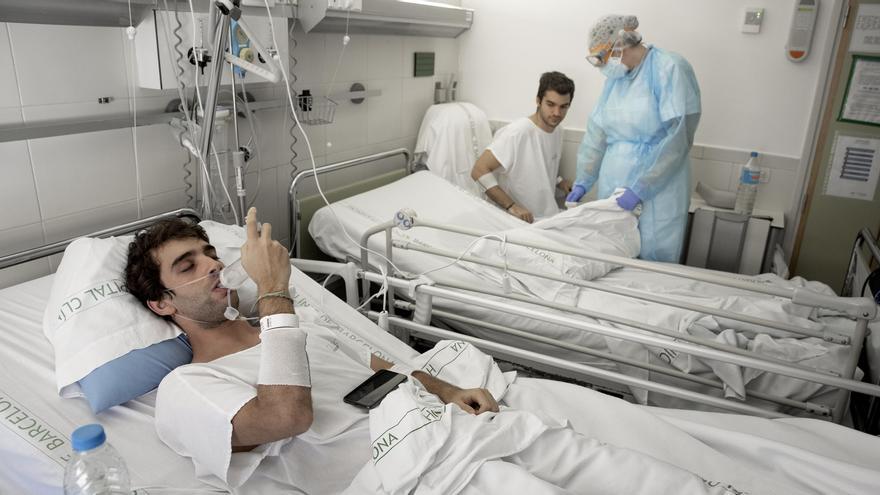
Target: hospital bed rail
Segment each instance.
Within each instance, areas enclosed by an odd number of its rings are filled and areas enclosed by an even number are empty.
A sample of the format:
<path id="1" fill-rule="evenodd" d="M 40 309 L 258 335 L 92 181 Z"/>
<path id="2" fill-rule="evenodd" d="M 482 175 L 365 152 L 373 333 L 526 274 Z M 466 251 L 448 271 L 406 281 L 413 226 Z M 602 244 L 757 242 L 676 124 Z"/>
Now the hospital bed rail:
<path id="1" fill-rule="evenodd" d="M 172 211 L 144 218 L 120 225 L 100 230 L 86 235 L 74 237 L 23 251 L 0 257 L 0 270 L 23 263 L 63 252 L 70 243 L 81 237 L 96 237 L 100 238 L 131 233 L 145 228 L 160 220 L 168 218 L 188 218 L 196 223 L 200 221 L 200 216 L 196 211 L 188 208 L 183 208 Z"/>
<path id="2" fill-rule="evenodd" d="M 796 304 L 841 312 L 856 321 L 850 335 L 844 335 L 826 330 L 814 331 L 784 323 L 685 302 L 631 289 L 624 290 L 593 282 L 546 274 L 520 267 L 511 267 L 506 264 L 419 245 L 411 242 L 393 240 L 392 229 L 401 225 L 400 213 L 396 218 L 369 228 L 361 237 L 361 267 L 369 267 L 369 253 L 365 247 L 373 235 L 384 231 L 387 273 L 393 273 L 393 248 L 412 250 L 507 270 L 624 296 L 718 316 L 761 326 L 768 335 L 783 336 L 779 331 L 818 338 L 837 344 L 849 345 L 851 349 L 841 375 L 846 379 L 854 376 L 867 330 L 867 321 L 876 317 L 876 304 L 869 298 L 843 298 L 816 293 L 805 288 L 786 288 L 763 286 L 744 280 L 726 277 L 689 268 L 649 262 L 599 253 L 588 253 L 549 243 L 520 241 L 505 235 L 506 243 L 662 273 L 725 286 L 771 296 L 787 298 Z M 522 301 L 613 321 L 684 341 L 741 355 L 748 352 L 735 347 L 641 324 L 615 316 L 586 311 L 521 296 Z M 500 234 L 445 224 L 418 217 L 412 212 L 405 212 L 409 224 L 406 229 L 420 226 L 477 237 Z M 849 396 L 846 386 L 842 387 L 833 415 L 837 423 L 842 419 Z M 804 371 L 834 374 L 827 370 L 803 368 Z M 388 294 L 394 308 L 395 304 L 393 291 Z M 364 280 L 364 290 L 366 295 L 368 282 Z M 495 293 L 501 297 L 511 297 Z M 465 290 L 469 288 L 456 287 Z"/>
<path id="3" fill-rule="evenodd" d="M 304 180 L 310 177 L 315 177 L 332 172 L 343 170 L 360 165 L 365 164 L 400 155 L 405 158 L 405 165 L 407 173 L 412 173 L 412 163 L 410 151 L 403 147 L 334 163 L 311 169 L 302 170 L 293 177 L 288 189 L 288 223 L 290 235 L 290 243 L 289 256 L 299 258 L 300 254 L 299 226 L 301 221 L 297 195 L 297 189 Z"/>
<path id="4" fill-rule="evenodd" d="M 510 314 L 606 336 L 634 342 L 649 346 L 671 349 L 704 358 L 731 363 L 736 365 L 778 374 L 873 396 L 880 397 L 880 387 L 854 380 L 831 375 L 807 369 L 787 363 L 780 363 L 760 357 L 746 356 L 680 341 L 676 338 L 668 338 L 629 332 L 625 330 L 530 308 L 498 301 L 494 301 L 472 294 L 448 289 L 417 281 L 385 276 L 373 272 L 363 271 L 363 278 L 372 282 L 386 283 L 393 287 L 423 294 L 429 297 L 416 298 L 416 304 L 431 304 L 431 298 L 437 297 L 501 311 Z M 424 319 L 419 317 L 420 311 L 417 309 L 413 320 Z M 431 308 L 424 308 L 422 314 L 426 310 L 430 314 Z M 424 324 L 428 321 L 416 322 Z"/>

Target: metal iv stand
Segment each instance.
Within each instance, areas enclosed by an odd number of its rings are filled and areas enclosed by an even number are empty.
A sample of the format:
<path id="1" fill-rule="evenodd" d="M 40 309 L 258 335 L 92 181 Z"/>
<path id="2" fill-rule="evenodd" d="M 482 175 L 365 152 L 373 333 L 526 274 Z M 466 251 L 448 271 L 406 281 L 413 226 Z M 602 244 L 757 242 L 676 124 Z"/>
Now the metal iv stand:
<path id="1" fill-rule="evenodd" d="M 216 26 L 213 22 L 216 12 L 220 14 L 213 44 L 213 58 L 210 60 L 215 62 L 211 68 L 206 99 L 204 106 L 204 117 L 202 122 L 199 151 L 204 164 L 209 163 L 219 89 L 223 68 L 223 62 L 227 61 L 232 65 L 236 65 L 275 84 L 280 80 L 280 70 L 271 63 L 274 58 L 261 45 L 241 17 L 240 0 L 219 0 L 213 3 L 217 10 L 211 10 L 209 26 Z M 264 55 L 268 66 L 268 70 L 226 52 L 230 37 L 230 18 L 238 23 L 239 28 L 247 35 L 257 52 Z M 234 70 L 230 67 L 232 78 L 233 119 L 235 136 L 235 150 L 233 154 L 233 162 L 236 172 L 236 189 L 239 203 L 240 223 L 244 224 L 246 201 L 243 172 L 245 155 L 240 148 L 235 100 Z M 211 219 L 213 214 L 209 195 L 205 194 L 201 214 L 207 219 Z M 202 171 L 205 187 L 209 182 L 210 168 L 206 166 Z"/>

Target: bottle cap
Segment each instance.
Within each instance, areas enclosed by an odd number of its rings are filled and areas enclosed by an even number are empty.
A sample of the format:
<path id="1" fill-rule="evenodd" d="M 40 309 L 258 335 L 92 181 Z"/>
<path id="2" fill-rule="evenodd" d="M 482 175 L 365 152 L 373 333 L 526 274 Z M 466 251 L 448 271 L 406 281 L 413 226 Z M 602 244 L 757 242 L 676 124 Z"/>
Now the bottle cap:
<path id="1" fill-rule="evenodd" d="M 759 155 L 758 152 L 754 151 L 753 150 L 750 154 L 751 157 L 757 157 Z"/>
<path id="2" fill-rule="evenodd" d="M 79 452 L 90 450 L 100 446 L 106 441 L 106 436 L 103 427 L 99 424 L 90 424 L 79 427 L 75 430 L 71 437 L 72 449 Z"/>

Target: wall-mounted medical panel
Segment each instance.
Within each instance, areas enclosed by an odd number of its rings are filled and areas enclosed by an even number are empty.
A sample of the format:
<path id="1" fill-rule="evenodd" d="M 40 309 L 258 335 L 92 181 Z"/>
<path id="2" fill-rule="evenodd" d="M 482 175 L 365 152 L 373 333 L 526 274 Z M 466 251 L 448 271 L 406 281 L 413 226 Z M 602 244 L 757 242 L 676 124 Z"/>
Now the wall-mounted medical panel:
<path id="1" fill-rule="evenodd" d="M 198 73 L 202 87 L 207 84 L 213 60 L 202 68 L 190 62 L 190 53 L 206 50 L 209 55 L 213 54 L 208 14 L 197 13 L 193 16 L 188 12 L 167 12 L 163 10 L 152 10 L 137 28 L 136 51 L 138 74 L 138 85 L 145 88 L 158 89 L 172 89 L 177 87 L 178 59 L 183 70 L 182 77 L 187 87 L 192 87 Z M 269 18 L 264 15 L 245 15 L 243 18 L 261 45 L 270 50 L 277 49 L 279 59 L 286 68 L 288 50 L 287 17 L 272 17 L 275 35 L 274 41 L 270 28 Z M 231 84 L 229 69 L 225 66 L 221 84 L 227 85 Z M 264 67 L 269 61 L 255 57 L 254 63 Z M 262 82 L 263 80 L 253 76 L 246 76 L 245 82 Z M 238 36 L 239 32 L 234 32 L 230 35 Z M 275 46 L 275 39 L 279 46 Z"/>

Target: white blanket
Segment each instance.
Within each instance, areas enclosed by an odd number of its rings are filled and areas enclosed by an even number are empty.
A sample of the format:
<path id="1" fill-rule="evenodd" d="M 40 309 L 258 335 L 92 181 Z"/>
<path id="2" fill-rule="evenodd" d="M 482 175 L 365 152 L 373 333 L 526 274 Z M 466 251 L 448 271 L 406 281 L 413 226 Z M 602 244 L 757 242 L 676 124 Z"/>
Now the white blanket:
<path id="1" fill-rule="evenodd" d="M 592 280 L 606 274 L 619 265 L 508 243 L 515 241 L 574 248 L 589 253 L 599 253 L 631 258 L 639 255 L 640 247 L 638 219 L 635 215 L 620 208 L 613 197 L 607 199 L 590 202 L 529 225 L 499 232 L 496 238 L 479 239 L 473 250 L 474 256 L 488 260 L 504 262 L 510 268 L 526 268 L 547 275 L 560 276 L 576 280 Z M 510 276 L 512 289 L 546 300 L 574 305 L 577 301 L 580 290 L 577 286 L 532 275 L 501 270 L 476 263 L 466 263 L 466 267 L 500 285 L 504 276 Z"/>
<path id="2" fill-rule="evenodd" d="M 531 393 L 529 381 L 523 388 L 515 384 L 509 407 L 504 405 L 499 413 L 468 415 L 455 406 L 442 404 L 415 382 L 409 381 L 388 395 L 379 407 L 370 412 L 371 460 L 360 472 L 346 493 L 428 494 L 487 493 L 609 493 L 632 494 L 679 493 L 789 493 L 790 486 L 771 477 L 753 476 L 738 465 L 723 466 L 729 459 L 717 453 L 710 463 L 700 459 L 679 461 L 679 456 L 653 456 L 664 448 L 655 440 L 673 440 L 679 447 L 694 443 L 693 439 L 661 421 L 654 420 L 662 431 L 629 445 L 613 445 L 598 438 L 585 436 L 568 426 L 569 417 L 606 417 L 603 408 L 580 409 L 588 404 L 570 401 L 565 393 L 551 395 L 546 402 Z M 471 359 L 485 363 L 481 352 L 462 342 L 439 342 L 434 351 L 424 354 L 418 361 L 423 369 L 434 369 L 447 378 L 465 379 L 471 384 L 489 384 L 501 375 L 496 366 L 470 365 Z M 734 484 L 734 478 L 766 490 L 747 492 Z M 626 413 L 631 405 L 610 398 L 609 405 Z M 556 408 L 558 401 L 575 407 Z M 615 425 L 615 430 L 626 429 L 621 425 Z"/>

